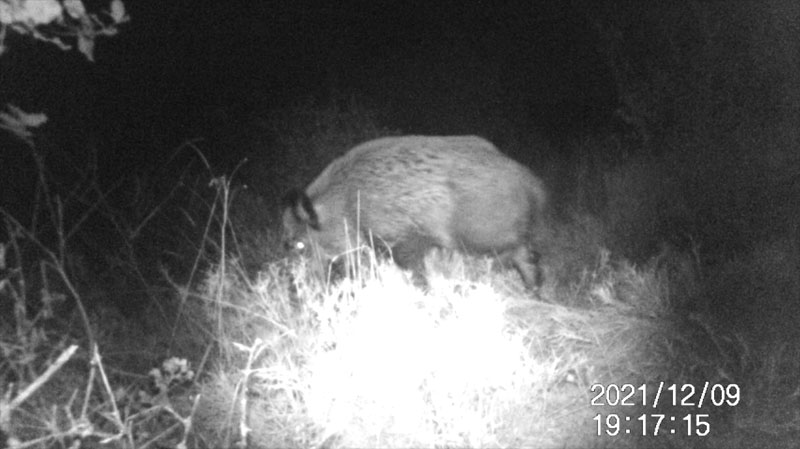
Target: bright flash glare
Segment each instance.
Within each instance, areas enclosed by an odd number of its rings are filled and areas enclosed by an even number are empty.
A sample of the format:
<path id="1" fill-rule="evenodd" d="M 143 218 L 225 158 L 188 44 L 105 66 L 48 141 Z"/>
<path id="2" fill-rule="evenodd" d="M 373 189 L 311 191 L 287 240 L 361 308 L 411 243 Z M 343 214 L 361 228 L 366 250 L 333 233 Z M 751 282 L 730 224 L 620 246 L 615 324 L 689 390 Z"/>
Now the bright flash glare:
<path id="1" fill-rule="evenodd" d="M 336 324 L 336 350 L 319 355 L 312 365 L 312 378 L 306 404 L 313 419 L 331 432 L 373 432 L 376 438 L 403 435 L 407 444 L 424 445 L 476 443 L 491 438 L 493 418 L 491 405 L 500 396 L 513 394 L 515 376 L 521 372 L 526 359 L 521 341 L 508 333 L 504 304 L 489 287 L 478 288 L 465 295 L 452 295 L 448 299 L 425 296 L 400 278 L 388 277 L 356 293 L 354 314 L 349 314 Z M 380 439 L 360 441 L 380 445 Z"/>

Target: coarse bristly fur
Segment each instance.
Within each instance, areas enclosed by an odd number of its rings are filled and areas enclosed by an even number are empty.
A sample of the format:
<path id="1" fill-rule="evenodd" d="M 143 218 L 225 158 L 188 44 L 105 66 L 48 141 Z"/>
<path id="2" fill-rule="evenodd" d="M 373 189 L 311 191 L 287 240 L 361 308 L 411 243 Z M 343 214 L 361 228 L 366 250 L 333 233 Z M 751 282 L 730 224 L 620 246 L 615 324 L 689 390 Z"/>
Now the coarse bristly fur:
<path id="1" fill-rule="evenodd" d="M 423 256 L 434 246 L 472 253 L 494 254 L 513 263 L 528 288 L 538 287 L 541 281 L 535 253 L 528 248 L 532 235 L 541 224 L 547 201 L 547 192 L 541 180 L 525 167 L 503 154 L 490 141 L 474 136 L 398 136 L 378 139 L 362 143 L 332 162 L 304 191 L 294 190 L 284 198 L 283 223 L 286 238 L 293 242 L 301 242 L 312 247 L 321 260 L 330 260 L 345 253 L 359 242 L 386 245 L 398 266 L 412 271 L 417 282 L 425 285 Z"/>

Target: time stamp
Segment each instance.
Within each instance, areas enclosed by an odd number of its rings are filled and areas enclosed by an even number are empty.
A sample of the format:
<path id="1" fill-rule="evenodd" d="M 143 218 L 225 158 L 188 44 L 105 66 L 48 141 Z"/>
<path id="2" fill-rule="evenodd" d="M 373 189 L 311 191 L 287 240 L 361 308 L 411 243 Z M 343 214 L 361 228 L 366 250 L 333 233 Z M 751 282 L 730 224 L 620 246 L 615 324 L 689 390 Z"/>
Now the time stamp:
<path id="1" fill-rule="evenodd" d="M 706 412 L 723 406 L 733 407 L 739 404 L 741 397 L 740 387 L 736 384 L 713 384 L 706 381 L 701 387 L 690 384 L 679 385 L 662 382 L 657 385 L 644 384 L 637 386 L 630 384 L 595 384 L 591 386 L 591 405 L 601 407 L 636 407 L 637 413 L 647 408 L 657 409 L 659 407 L 669 408 L 686 407 L 688 412 L 675 414 L 653 413 L 640 413 L 630 416 L 623 413 L 598 413 L 592 418 L 598 436 L 638 435 L 643 436 L 674 435 L 697 436 L 702 437 L 711 434 L 710 414 Z"/>

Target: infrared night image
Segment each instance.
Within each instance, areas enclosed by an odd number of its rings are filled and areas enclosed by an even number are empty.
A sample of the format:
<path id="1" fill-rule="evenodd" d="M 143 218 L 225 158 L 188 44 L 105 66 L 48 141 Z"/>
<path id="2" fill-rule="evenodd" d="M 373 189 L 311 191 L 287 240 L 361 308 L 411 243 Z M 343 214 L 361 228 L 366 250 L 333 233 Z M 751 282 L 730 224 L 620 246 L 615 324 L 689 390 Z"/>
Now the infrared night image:
<path id="1" fill-rule="evenodd" d="M 796 448 L 800 442 L 800 47 L 800 3 L 791 0 L 665 1 L 596 0 L 311 2 L 307 1 L 0 0 L 0 448 L 486 448 Z"/>

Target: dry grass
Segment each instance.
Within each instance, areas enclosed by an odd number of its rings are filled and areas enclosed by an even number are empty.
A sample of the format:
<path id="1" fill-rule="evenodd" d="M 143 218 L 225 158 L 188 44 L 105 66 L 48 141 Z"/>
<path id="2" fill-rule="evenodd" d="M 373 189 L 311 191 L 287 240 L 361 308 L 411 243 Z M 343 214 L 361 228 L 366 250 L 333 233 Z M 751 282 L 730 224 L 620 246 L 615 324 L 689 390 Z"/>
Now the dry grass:
<path id="1" fill-rule="evenodd" d="M 361 270 L 360 279 L 325 285 L 308 275 L 303 264 L 273 264 L 265 271 L 272 273 L 250 286 L 250 294 L 237 293 L 241 310 L 232 314 L 226 328 L 233 329 L 243 352 L 229 358 L 233 364 L 219 367 L 204 386 L 204 401 L 198 411 L 204 441 L 213 446 L 237 442 L 236 429 L 249 429 L 248 438 L 254 447 L 440 447 L 604 447 L 609 441 L 598 437 L 594 415 L 615 412 L 634 417 L 643 411 L 641 390 L 632 398 L 633 407 L 589 406 L 599 386 L 647 385 L 649 402 L 659 383 L 696 386 L 699 392 L 705 384 L 726 386 L 745 381 L 752 350 L 734 335 L 724 334 L 697 313 L 690 319 L 676 316 L 668 297 L 666 272 L 655 266 L 639 269 L 623 262 L 612 263 L 602 252 L 595 267 L 587 269 L 582 281 L 571 290 L 557 286 L 555 280 L 543 288 L 538 297 L 524 296 L 518 279 L 506 271 L 494 272 L 487 260 L 440 253 L 427 258 L 431 289 L 426 295 L 412 286 L 395 266 L 381 262 Z M 713 428 L 731 431 L 742 417 L 737 408 L 723 407 L 707 409 Z M 638 447 L 647 439 L 632 437 L 614 439 L 615 446 Z M 656 412 L 678 415 L 694 409 L 663 405 Z M 657 444 L 692 444 L 669 436 Z"/>

